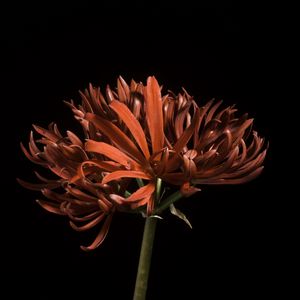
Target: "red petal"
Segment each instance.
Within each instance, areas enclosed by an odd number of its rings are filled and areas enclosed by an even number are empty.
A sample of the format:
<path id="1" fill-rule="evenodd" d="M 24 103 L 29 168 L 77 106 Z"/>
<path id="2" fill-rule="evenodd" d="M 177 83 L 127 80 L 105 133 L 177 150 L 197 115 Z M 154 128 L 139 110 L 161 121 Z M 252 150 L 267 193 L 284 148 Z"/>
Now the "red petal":
<path id="1" fill-rule="evenodd" d="M 149 175 L 144 172 L 140 171 L 129 171 L 123 170 L 125 171 L 116 171 L 111 173 L 107 175 L 103 178 L 102 183 L 107 183 L 113 180 L 118 180 L 124 178 L 134 178 L 149 179 L 150 181 L 151 177 Z"/>
<path id="2" fill-rule="evenodd" d="M 71 221 L 69 222 L 71 227 L 75 230 L 81 232 L 81 231 L 85 231 L 93 227 L 102 221 L 105 216 L 105 215 L 103 212 L 102 214 L 98 216 L 94 219 L 86 224 L 82 226 L 78 226 L 76 225 Z"/>
<path id="3" fill-rule="evenodd" d="M 73 132 L 69 131 L 67 131 L 67 133 L 68 137 L 72 144 L 79 145 L 77 146 L 83 147 L 83 143 L 81 141 Z"/>
<path id="4" fill-rule="evenodd" d="M 127 198 L 124 200 L 127 202 L 134 202 L 143 198 L 151 196 L 154 193 L 155 189 L 155 184 L 152 182 L 150 182 L 150 183 L 140 188 L 132 194 Z"/>
<path id="5" fill-rule="evenodd" d="M 34 129 L 41 135 L 54 142 L 55 142 L 60 139 L 55 133 L 45 129 L 36 125 L 33 125 Z"/>
<path id="6" fill-rule="evenodd" d="M 152 77 L 148 77 L 147 81 L 147 85 L 144 90 L 145 100 L 146 118 L 150 134 L 152 145 L 152 152 L 156 152 L 162 149 L 164 145 L 163 117 L 162 102 L 160 88 L 158 83 L 154 76 Z"/>
<path id="7" fill-rule="evenodd" d="M 58 214 L 61 215 L 65 215 L 67 214 L 62 211 L 61 212 L 60 205 L 58 204 L 52 203 L 42 200 L 36 200 L 36 202 L 46 210 L 52 213 Z"/>
<path id="8" fill-rule="evenodd" d="M 25 155 L 27 158 L 28 159 L 32 162 L 36 164 L 41 164 L 39 165 L 47 166 L 48 164 L 49 163 L 45 162 L 38 157 L 30 155 L 29 153 L 22 143 L 20 143 L 20 146 L 22 151 Z"/>
<path id="9" fill-rule="evenodd" d="M 88 221 L 95 218 L 96 217 L 102 213 L 100 211 L 96 211 L 82 217 L 77 217 L 73 216 L 67 208 L 65 209 L 68 216 L 71 220 L 78 222 L 83 222 Z"/>
<path id="10" fill-rule="evenodd" d="M 150 201 L 151 195 L 149 196 L 144 198 L 137 202 L 133 203 L 131 203 L 131 206 L 130 204 L 131 209 L 137 209 L 137 208 L 145 205 Z"/>
<path id="11" fill-rule="evenodd" d="M 130 98 L 130 93 L 129 88 L 127 84 L 124 79 L 120 76 L 119 77 L 117 81 L 117 88 L 119 99 L 122 102 L 127 103 Z"/>
<path id="12" fill-rule="evenodd" d="M 22 180 L 18 178 L 17 179 L 18 183 L 22 186 L 28 189 L 33 190 L 39 191 L 44 188 L 52 189 L 57 188 L 61 186 L 61 182 L 60 181 L 49 183 L 44 183 L 36 184 L 27 182 Z"/>
<path id="13" fill-rule="evenodd" d="M 85 251 L 89 251 L 93 250 L 99 246 L 101 245 L 101 244 L 104 240 L 108 232 L 112 220 L 112 216 L 114 215 L 110 214 L 106 219 L 99 233 L 93 243 L 89 246 L 85 247 L 86 246 L 81 246 L 81 249 Z"/>
<path id="14" fill-rule="evenodd" d="M 41 191 L 45 197 L 46 197 L 51 200 L 55 201 L 59 203 L 66 202 L 66 201 L 69 202 L 73 200 L 74 199 L 67 196 L 65 195 L 67 194 L 61 194 L 51 191 L 53 190 L 48 189 L 44 188 L 46 189 L 42 189 Z"/>
<path id="15" fill-rule="evenodd" d="M 91 152 L 95 152 L 101 154 L 102 154 L 128 168 L 129 168 L 133 165 L 137 168 L 138 164 L 132 159 L 127 155 L 118 149 L 106 143 L 93 141 L 94 140 L 88 140 L 85 145 L 85 150 Z"/>
<path id="16" fill-rule="evenodd" d="M 197 192 L 202 190 L 193 186 L 191 186 L 189 182 L 186 182 L 181 186 L 180 191 L 184 197 L 189 197 L 196 193 Z"/>
<path id="17" fill-rule="evenodd" d="M 80 200 L 86 202 L 96 202 L 99 200 L 96 197 L 92 196 L 91 196 L 76 188 L 70 187 L 72 186 L 68 186 L 65 188 L 67 192 L 68 192 L 75 197 Z"/>
<path id="18" fill-rule="evenodd" d="M 123 151 L 133 158 L 134 159 L 138 161 L 144 162 L 145 160 L 144 156 L 142 154 L 131 140 L 116 126 L 110 122 L 100 117 L 93 114 L 87 113 L 85 117 L 86 117 L 87 120 L 91 122 L 104 134 L 116 145 Z"/>
<path id="19" fill-rule="evenodd" d="M 113 101 L 110 105 L 110 106 L 117 114 L 125 124 L 128 128 L 147 159 L 150 157 L 149 151 L 147 143 L 145 134 L 139 122 L 125 104 L 122 103 L 118 101 Z"/>

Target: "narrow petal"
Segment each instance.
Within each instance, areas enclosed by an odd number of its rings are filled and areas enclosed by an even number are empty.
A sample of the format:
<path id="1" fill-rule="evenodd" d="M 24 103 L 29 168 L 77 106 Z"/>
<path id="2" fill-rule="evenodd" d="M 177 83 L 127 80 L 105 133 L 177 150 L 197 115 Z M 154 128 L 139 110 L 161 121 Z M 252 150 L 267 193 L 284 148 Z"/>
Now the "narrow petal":
<path id="1" fill-rule="evenodd" d="M 117 88 L 119 99 L 120 101 L 124 103 L 128 103 L 128 101 L 130 97 L 130 93 L 129 88 L 127 84 L 124 79 L 120 76 L 119 77 L 117 81 Z"/>
<path id="2" fill-rule="evenodd" d="M 127 203 L 128 202 L 134 202 L 143 198 L 148 197 L 152 194 L 154 193 L 155 189 L 155 184 L 152 182 L 150 182 L 150 183 L 140 188 L 129 196 L 129 197 L 125 199 Z"/>
<path id="3" fill-rule="evenodd" d="M 73 200 L 73 198 L 71 198 L 65 194 L 60 194 L 52 191 L 52 190 L 44 188 L 40 191 L 42 192 L 44 196 L 53 201 L 60 203 L 65 202 L 69 202 Z"/>
<path id="4" fill-rule="evenodd" d="M 199 188 L 197 188 L 193 186 L 191 186 L 189 182 L 186 182 L 182 184 L 180 188 L 180 191 L 184 197 L 189 197 L 196 193 L 197 192 L 202 190 Z"/>
<path id="5" fill-rule="evenodd" d="M 96 197 L 89 195 L 82 191 L 76 188 L 74 188 L 69 185 L 65 187 L 66 191 L 70 193 L 72 195 L 78 199 L 82 201 L 89 202 L 96 202 L 99 200 Z"/>
<path id="6" fill-rule="evenodd" d="M 139 200 L 140 201 L 135 202 L 130 204 L 131 209 L 136 209 L 147 204 L 150 200 L 151 196 L 152 195 L 148 196 Z"/>
<path id="7" fill-rule="evenodd" d="M 18 183 L 22 186 L 28 189 L 32 190 L 39 191 L 44 188 L 52 189 L 57 188 L 61 186 L 61 182 L 59 181 L 51 183 L 38 183 L 36 184 L 27 182 L 21 179 L 17 178 Z"/>
<path id="8" fill-rule="evenodd" d="M 69 131 L 67 131 L 67 133 L 68 137 L 72 144 L 79 145 L 77 146 L 83 147 L 83 143 L 81 141 L 73 132 Z"/>
<path id="9" fill-rule="evenodd" d="M 147 143 L 145 134 L 139 122 L 125 104 L 122 103 L 118 101 L 113 101 L 110 105 L 111 108 L 115 111 L 122 121 L 123 121 L 130 131 L 133 137 L 136 141 L 139 146 L 147 159 L 151 156 L 150 155 Z"/>
<path id="10" fill-rule="evenodd" d="M 112 208 L 113 204 L 109 201 L 102 195 L 102 198 L 101 196 L 99 200 L 98 198 L 98 202 L 99 206 L 101 209 L 102 210 L 106 213 L 110 212 L 111 208 Z"/>
<path id="11" fill-rule="evenodd" d="M 158 83 L 154 76 L 152 77 L 148 77 L 147 81 L 147 85 L 144 91 L 145 96 L 145 100 L 146 118 L 150 134 L 152 146 L 152 152 L 156 152 L 163 148 L 164 144 L 163 118 L 162 104 L 160 88 Z"/>
<path id="12" fill-rule="evenodd" d="M 106 143 L 93 141 L 94 140 L 88 140 L 85 144 L 85 150 L 91 152 L 95 152 L 104 155 L 113 160 L 119 163 L 129 169 L 132 165 L 133 166 L 137 167 L 138 165 L 135 161 L 123 152 L 113 146 L 110 145 Z"/>
<path id="13" fill-rule="evenodd" d="M 222 100 L 218 102 L 210 109 L 208 114 L 205 120 L 205 124 L 206 124 L 213 119 L 214 115 L 216 111 L 222 103 L 223 102 Z"/>
<path id="14" fill-rule="evenodd" d="M 216 179 L 195 179 L 194 178 L 193 183 L 198 184 L 217 185 L 224 184 L 242 184 L 250 181 L 254 179 L 261 174 L 262 170 L 263 170 L 264 166 L 259 167 L 259 168 L 247 175 L 239 178 L 229 179 L 222 179 L 224 178 Z"/>
<path id="15" fill-rule="evenodd" d="M 93 250 L 99 246 L 104 240 L 109 230 L 109 229 L 112 219 L 113 214 L 110 214 L 106 219 L 99 233 L 96 238 L 91 245 L 86 247 L 87 246 L 81 246 L 81 249 L 85 251 L 89 251 Z"/>
<path id="16" fill-rule="evenodd" d="M 151 179 L 150 175 L 149 175 L 142 171 L 129 171 L 126 170 L 122 171 L 116 171 L 111 173 L 107 175 L 103 178 L 102 183 L 107 183 L 113 180 L 119 180 L 123 178 L 137 178 L 146 179 L 150 180 Z"/>
<path id="17" fill-rule="evenodd" d="M 110 194 L 109 196 L 111 200 L 117 204 L 117 205 L 121 205 L 124 204 L 125 200 L 125 198 L 119 195 L 115 194 Z"/>
<path id="18" fill-rule="evenodd" d="M 197 109 L 192 121 L 191 125 L 185 130 L 179 139 L 178 139 L 173 148 L 174 151 L 177 152 L 169 161 L 167 166 L 167 170 L 169 171 L 173 171 L 175 167 L 176 165 L 177 167 L 178 161 L 182 158 L 178 155 L 187 144 L 194 133 L 195 131 L 195 127 L 197 123 L 197 121 L 199 117 L 199 110 Z"/>
<path id="19" fill-rule="evenodd" d="M 84 222 L 89 221 L 96 218 L 97 217 L 101 214 L 103 214 L 99 211 L 96 211 L 81 217 L 74 216 L 70 213 L 69 209 L 65 209 L 66 212 L 69 218 L 73 221 L 80 222 Z"/>
<path id="20" fill-rule="evenodd" d="M 198 109 L 197 109 L 192 121 L 191 125 L 186 129 L 177 141 L 174 146 L 174 151 L 179 152 L 185 147 L 190 139 L 194 133 L 196 124 L 200 113 Z"/>
<path id="21" fill-rule="evenodd" d="M 61 212 L 60 206 L 59 204 L 51 203 L 47 201 L 41 200 L 36 200 L 37 203 L 42 207 L 49 212 L 61 215 L 65 215 L 67 214 L 63 212 L 62 210 Z"/>
<path id="22" fill-rule="evenodd" d="M 46 178 L 42 176 L 36 171 L 34 171 L 34 173 L 38 179 L 39 179 L 44 182 L 49 183 L 54 183 L 56 182 L 57 184 L 57 180 L 51 180 Z"/>
<path id="23" fill-rule="evenodd" d="M 213 103 L 214 101 L 214 99 L 213 99 L 209 101 L 205 106 L 200 108 L 199 111 L 200 111 L 199 116 L 196 123 L 195 129 L 195 133 L 193 141 L 194 143 L 194 147 L 195 149 L 198 145 L 199 139 L 199 131 L 202 125 L 202 123 L 206 116 L 206 114 L 209 109 Z"/>
<path id="24" fill-rule="evenodd" d="M 54 142 L 55 142 L 60 139 L 55 133 L 45 129 L 36 125 L 33 125 L 34 129 L 41 135 Z"/>
<path id="25" fill-rule="evenodd" d="M 104 219 L 105 215 L 106 214 L 102 213 L 91 221 L 84 225 L 80 226 L 78 226 L 71 221 L 69 222 L 71 227 L 76 231 L 80 232 L 85 231 L 90 229 L 99 223 Z"/>
<path id="26" fill-rule="evenodd" d="M 142 154 L 135 145 L 117 126 L 106 120 L 100 117 L 93 114 L 87 113 L 86 115 L 86 119 L 91 122 L 117 146 L 128 155 L 134 159 L 138 161 L 144 162 L 145 160 L 144 156 Z"/>
<path id="27" fill-rule="evenodd" d="M 37 155 L 35 154 L 40 153 L 40 151 L 36 145 L 33 137 L 33 131 L 30 132 L 29 148 L 32 155 Z"/>
<path id="28" fill-rule="evenodd" d="M 23 143 L 20 143 L 20 146 L 22 151 L 25 155 L 27 158 L 28 159 L 32 162 L 36 164 L 41 164 L 39 165 L 47 166 L 48 164 L 48 163 L 35 156 L 31 155 L 24 146 Z"/>

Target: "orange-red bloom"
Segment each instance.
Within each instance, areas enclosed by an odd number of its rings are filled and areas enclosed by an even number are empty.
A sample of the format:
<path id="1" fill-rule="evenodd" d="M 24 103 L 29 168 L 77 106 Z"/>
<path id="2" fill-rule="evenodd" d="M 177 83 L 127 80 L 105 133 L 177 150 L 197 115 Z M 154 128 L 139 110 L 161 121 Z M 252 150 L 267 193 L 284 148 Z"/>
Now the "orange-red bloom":
<path id="1" fill-rule="evenodd" d="M 33 162 L 47 168 L 59 177 L 55 180 L 48 180 L 37 174 L 38 178 L 45 183 L 39 184 L 31 184 L 20 180 L 21 184 L 28 188 L 41 190 L 49 201 L 42 200 L 38 202 L 48 211 L 69 216 L 71 226 L 76 230 L 86 230 L 102 222 L 103 224 L 94 242 L 83 250 L 90 250 L 99 246 L 107 234 L 114 210 L 139 212 L 141 211 L 151 215 L 163 201 L 155 198 L 156 184 L 159 179 L 166 184 L 178 186 L 183 196 L 188 196 L 200 190 L 198 185 L 213 184 L 236 184 L 246 182 L 256 177 L 261 171 L 266 152 L 263 148 L 264 141 L 252 129 L 253 119 L 248 119 L 247 114 L 240 117 L 236 116 L 236 108 L 230 107 L 220 110 L 221 101 L 214 104 L 212 99 L 205 105 L 199 107 L 191 96 L 185 91 L 177 95 L 171 93 L 161 96 L 161 89 L 155 77 L 148 77 L 146 86 L 132 80 L 130 86 L 120 77 L 117 82 L 116 92 L 107 87 L 105 96 L 96 88 L 90 85 L 88 90 L 81 94 L 82 104 L 77 107 L 73 101 L 66 103 L 72 110 L 76 119 L 81 123 L 86 139 L 85 144 L 73 133 L 69 131 L 64 137 L 52 123 L 48 130 L 35 126 L 35 130 L 43 137 L 38 142 L 44 144 L 43 151 L 38 148 L 31 133 L 29 147 L 29 152 L 21 145 L 26 156 Z M 139 180 L 140 186 L 134 185 L 135 179 Z M 82 222 L 82 226 L 75 225 Z"/>
<path id="2" fill-rule="evenodd" d="M 44 144 L 43 151 L 38 148 L 33 138 L 33 132 L 30 133 L 29 153 L 21 143 L 21 148 L 29 160 L 50 170 L 57 176 L 57 179 L 48 180 L 35 171 L 36 176 L 43 182 L 38 184 L 34 184 L 18 179 L 20 184 L 29 189 L 41 191 L 48 200 L 36 200 L 47 211 L 61 215 L 65 215 L 69 217 L 71 226 L 74 230 L 81 231 L 87 230 L 102 222 L 103 224 L 99 233 L 92 244 L 87 247 L 81 247 L 85 250 L 90 250 L 94 249 L 100 245 L 108 232 L 115 206 L 109 199 L 108 194 L 123 191 L 120 187 L 102 184 L 101 166 L 96 165 L 88 167 L 89 176 L 79 180 L 74 184 L 71 179 L 77 174 L 79 166 L 90 158 L 83 148 L 83 144 L 79 138 L 69 130 L 64 138 L 55 124 L 51 124 L 48 130 L 34 125 L 35 130 L 43 137 L 37 142 Z"/>

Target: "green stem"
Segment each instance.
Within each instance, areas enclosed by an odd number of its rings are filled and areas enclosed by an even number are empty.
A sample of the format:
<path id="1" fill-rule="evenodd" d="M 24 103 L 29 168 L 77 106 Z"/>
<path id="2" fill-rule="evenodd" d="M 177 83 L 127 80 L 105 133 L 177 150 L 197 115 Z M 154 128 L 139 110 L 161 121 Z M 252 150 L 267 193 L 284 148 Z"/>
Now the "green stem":
<path id="1" fill-rule="evenodd" d="M 137 181 L 139 187 L 143 187 L 144 185 L 143 180 L 140 178 L 136 178 L 136 182 Z"/>
<path id="2" fill-rule="evenodd" d="M 146 218 L 141 249 L 137 274 L 135 287 L 134 296 L 133 300 L 146 300 L 146 295 L 148 283 L 149 274 L 151 263 L 152 252 L 155 233 L 157 221 L 157 218 L 151 216 Z M 158 177 L 156 184 L 156 190 L 155 192 L 156 202 L 157 204 L 160 198 L 162 180 Z M 137 180 L 139 184 L 139 180 Z"/>
<path id="3" fill-rule="evenodd" d="M 183 196 L 179 190 L 168 197 L 164 200 L 163 200 L 161 205 L 154 211 L 154 214 L 158 214 L 160 213 L 167 208 L 173 203 L 178 200 L 182 198 Z"/>
<path id="4" fill-rule="evenodd" d="M 137 275 L 135 288 L 133 300 L 145 300 L 146 296 L 148 281 L 149 273 L 151 262 L 152 251 L 155 232 L 157 222 L 157 218 L 150 217 L 146 218 L 141 249 Z"/>
<path id="5" fill-rule="evenodd" d="M 135 287 L 133 300 L 145 300 L 146 296 L 149 274 L 151 263 L 151 259 L 154 239 L 157 221 L 159 219 L 150 216 L 146 218 L 141 249 L 137 274 Z M 184 196 L 178 191 L 171 195 L 165 200 L 162 203 L 154 212 L 153 214 L 157 214 L 161 213 L 164 209 L 168 208 L 172 203 L 178 200 Z M 158 178 L 156 184 L 156 202 L 157 204 L 160 198 L 161 186 L 162 182 L 160 178 Z"/>
<path id="6" fill-rule="evenodd" d="M 161 190 L 162 181 L 161 178 L 158 178 L 156 184 L 156 196 L 155 194 L 156 199 L 156 203 L 159 203 L 160 198 Z"/>

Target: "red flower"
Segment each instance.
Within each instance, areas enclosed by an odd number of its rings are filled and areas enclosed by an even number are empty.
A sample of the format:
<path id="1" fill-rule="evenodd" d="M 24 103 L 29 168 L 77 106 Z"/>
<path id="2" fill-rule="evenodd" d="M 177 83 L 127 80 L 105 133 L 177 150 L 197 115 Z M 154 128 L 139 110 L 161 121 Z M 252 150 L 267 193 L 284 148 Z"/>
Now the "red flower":
<path id="1" fill-rule="evenodd" d="M 102 222 L 104 222 L 94 242 L 83 250 L 92 250 L 101 244 L 107 234 L 114 211 L 146 212 L 148 216 L 154 213 L 155 209 L 163 203 L 155 195 L 157 182 L 162 180 L 166 184 L 178 186 L 183 196 L 188 196 L 200 190 L 198 185 L 213 184 L 234 184 L 243 183 L 253 179 L 261 173 L 266 151 L 263 147 L 264 142 L 252 128 L 253 119 L 248 119 L 247 114 L 237 118 L 234 106 L 219 110 L 221 102 L 213 104 L 213 99 L 200 108 L 184 89 L 182 94 L 176 95 L 172 93 L 162 96 L 160 87 L 155 77 L 149 77 L 145 86 L 132 80 L 130 86 L 120 77 L 117 82 L 117 93 L 107 87 L 105 98 L 98 88 L 91 86 L 81 94 L 83 104 L 76 107 L 73 101 L 66 103 L 72 110 L 76 119 L 81 123 L 86 139 L 85 145 L 73 132 L 67 131 L 67 136 L 63 136 L 54 124 L 50 125 L 48 130 L 35 126 L 35 130 L 43 137 L 38 142 L 45 145 L 42 151 L 37 147 L 31 132 L 28 152 L 22 144 L 23 153 L 33 162 L 41 165 L 53 172 L 58 178 L 54 180 L 48 180 L 36 173 L 42 184 L 32 184 L 19 180 L 22 185 L 30 189 L 41 190 L 48 200 L 40 200 L 39 204 L 48 211 L 69 216 L 72 228 L 79 231 L 86 230 Z M 140 185 L 137 189 L 133 179 L 137 179 Z"/>

